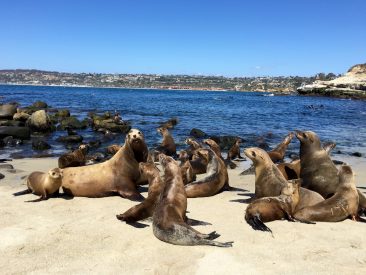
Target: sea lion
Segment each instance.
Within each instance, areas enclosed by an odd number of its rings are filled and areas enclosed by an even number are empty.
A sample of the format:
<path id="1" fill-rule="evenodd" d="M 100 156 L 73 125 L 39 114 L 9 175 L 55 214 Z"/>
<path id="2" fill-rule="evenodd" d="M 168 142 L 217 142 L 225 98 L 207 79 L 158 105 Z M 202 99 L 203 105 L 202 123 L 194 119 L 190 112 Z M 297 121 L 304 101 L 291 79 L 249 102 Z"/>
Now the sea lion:
<path id="1" fill-rule="evenodd" d="M 300 199 L 299 190 L 299 183 L 295 181 L 293 182 L 287 182 L 286 186 L 283 187 L 279 196 L 269 197 L 264 197 L 257 199 L 248 205 L 245 215 L 245 219 L 247 222 L 253 229 L 258 230 L 272 232 L 264 223 L 276 220 L 286 219 L 290 221 L 295 221 L 293 215 L 295 208 L 298 203 Z"/>
<path id="2" fill-rule="evenodd" d="M 50 170 L 46 173 L 37 171 L 33 172 L 28 176 L 26 181 L 27 185 L 27 190 L 22 191 L 12 194 L 15 196 L 23 195 L 28 193 L 32 193 L 40 196 L 40 198 L 29 202 L 35 202 L 43 200 L 48 200 L 49 196 L 55 193 L 58 193 L 59 189 L 61 186 L 62 182 L 63 170 L 59 168 L 55 168 Z"/>
<path id="3" fill-rule="evenodd" d="M 222 190 L 224 186 L 228 185 L 228 175 L 226 167 L 222 159 L 221 159 L 210 149 L 200 149 L 196 152 L 201 157 L 207 160 L 207 176 L 200 180 L 190 183 L 184 187 L 189 198 L 213 196 Z"/>
<path id="4" fill-rule="evenodd" d="M 107 153 L 111 155 L 115 155 L 122 146 L 117 144 L 111 144 L 113 145 L 109 145 L 106 149 Z"/>
<path id="5" fill-rule="evenodd" d="M 140 162 L 139 165 L 140 172 L 147 178 L 149 185 L 148 192 L 148 196 L 143 202 L 139 204 L 134 206 L 122 214 L 116 215 L 117 219 L 128 222 L 134 222 L 145 219 L 152 216 L 156 205 L 156 202 L 160 194 L 163 187 L 162 181 L 159 172 L 159 170 L 153 162 L 145 162 L 147 163 Z"/>
<path id="6" fill-rule="evenodd" d="M 165 242 L 177 245 L 207 245 L 223 247 L 232 247 L 232 242 L 221 243 L 212 240 L 220 236 L 215 231 L 208 234 L 202 234 L 194 229 L 185 222 L 186 218 L 185 214 L 187 207 L 187 198 L 181 175 L 181 172 L 177 162 L 171 157 L 161 154 L 159 156 L 159 161 L 163 168 L 164 172 L 164 188 L 158 200 L 153 216 L 153 232 L 156 238 Z"/>
<path id="7" fill-rule="evenodd" d="M 186 150 L 191 160 L 194 153 L 197 149 L 202 148 L 202 145 L 195 140 L 194 138 L 190 137 L 186 139 L 185 142 L 189 147 Z"/>
<path id="8" fill-rule="evenodd" d="M 228 160 L 232 160 L 236 158 L 243 159 L 240 154 L 240 148 L 241 138 L 237 138 L 234 144 L 230 149 L 228 152 L 227 157 Z"/>
<path id="9" fill-rule="evenodd" d="M 267 152 L 259 148 L 254 147 L 244 150 L 245 155 L 252 160 L 255 168 L 255 197 L 257 198 L 277 196 L 281 195 L 281 190 L 287 186 L 288 182 L 277 167 L 272 161 L 269 156 Z M 302 187 L 300 187 L 300 207 L 308 206 L 321 201 L 323 198 L 317 193 Z"/>
<path id="10" fill-rule="evenodd" d="M 86 161 L 86 155 L 88 151 L 89 147 L 89 146 L 85 144 L 81 144 L 78 148 L 72 152 L 61 155 L 58 160 L 58 167 L 64 169 L 62 168 L 71 167 L 76 167 L 85 165 Z"/>
<path id="11" fill-rule="evenodd" d="M 172 156 L 176 154 L 176 145 L 173 138 L 166 127 L 160 127 L 157 129 L 157 133 L 158 132 L 162 135 L 163 139 L 161 144 L 156 150 L 169 156 Z"/>
<path id="12" fill-rule="evenodd" d="M 132 129 L 126 134 L 125 142 L 121 149 L 110 159 L 104 162 L 92 165 L 79 167 L 70 167 L 64 169 L 62 184 L 64 192 L 74 196 L 93 197 L 101 197 L 113 194 L 119 194 L 121 197 L 133 200 L 141 200 L 143 198 L 136 188 L 136 184 L 141 184 L 147 181 L 140 173 L 138 162 L 147 162 L 148 150 L 142 132 L 137 129 Z"/>
<path id="13" fill-rule="evenodd" d="M 300 178 L 300 172 L 301 168 L 300 159 L 296 159 L 289 163 L 281 163 L 277 164 L 277 166 L 286 179 L 288 180 Z M 335 148 L 336 144 L 332 142 L 328 142 L 323 145 L 323 148 L 327 153 L 328 154 Z"/>
<path id="14" fill-rule="evenodd" d="M 292 132 L 290 132 L 279 145 L 276 146 L 273 150 L 268 152 L 269 155 L 272 161 L 275 162 L 282 161 L 284 158 L 286 150 L 294 135 Z"/>
<path id="15" fill-rule="evenodd" d="M 220 146 L 212 139 L 205 139 L 203 142 L 209 146 L 215 153 L 216 155 L 224 161 L 225 165 L 231 168 L 231 169 L 235 169 L 237 166 L 232 160 L 228 158 L 225 160 L 222 156 Z"/>
<path id="16" fill-rule="evenodd" d="M 324 198 L 318 193 L 314 191 L 304 188 L 300 187 L 300 188 L 299 191 L 300 199 L 297 205 L 296 204 L 295 212 L 306 207 L 314 205 L 323 201 L 324 201 Z M 299 186 L 303 185 L 302 184 L 302 179 L 294 179 L 291 181 L 296 182 L 300 185 Z"/>
<path id="17" fill-rule="evenodd" d="M 339 171 L 337 174 L 339 178 L 339 183 L 335 193 L 333 196 L 319 203 L 312 206 L 306 207 L 296 212 L 294 215 L 295 218 L 302 221 L 308 221 L 335 222 L 342 221 L 349 217 L 350 217 L 354 220 L 359 220 L 358 213 L 359 198 L 357 190 L 355 186 L 354 177 L 352 170 L 350 166 L 345 165 L 341 166 Z"/>
<path id="18" fill-rule="evenodd" d="M 196 181 L 196 176 L 193 172 L 193 170 L 188 154 L 185 150 L 181 150 L 179 154 L 180 166 L 182 174 L 183 181 L 184 185 L 185 185 L 194 181 L 195 179 Z"/>

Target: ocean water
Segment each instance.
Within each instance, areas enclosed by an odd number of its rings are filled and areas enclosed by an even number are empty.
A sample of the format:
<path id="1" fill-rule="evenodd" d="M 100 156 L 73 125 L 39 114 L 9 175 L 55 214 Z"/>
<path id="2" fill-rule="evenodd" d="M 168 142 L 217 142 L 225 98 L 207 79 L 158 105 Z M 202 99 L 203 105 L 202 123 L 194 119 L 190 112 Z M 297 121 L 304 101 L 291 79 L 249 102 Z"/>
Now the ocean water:
<path id="1" fill-rule="evenodd" d="M 44 101 L 54 108 L 66 108 L 70 110 L 72 115 L 76 115 L 80 118 L 84 118 L 89 111 L 103 112 L 118 110 L 123 119 L 131 122 L 132 127 L 142 130 L 145 135 L 148 146 L 151 148 L 157 145 L 161 139 L 156 130 L 160 122 L 176 116 L 179 120 L 179 124 L 171 131 L 180 149 L 184 146 L 184 141 L 192 128 L 198 128 L 204 131 L 209 135 L 238 135 L 246 141 L 242 144 L 242 148 L 255 145 L 259 137 L 263 137 L 270 147 L 274 146 L 290 131 L 297 129 L 314 131 L 320 136 L 322 141 L 333 141 L 338 144 L 334 152 L 340 151 L 347 154 L 357 151 L 366 154 L 366 101 L 320 97 L 286 96 L 266 96 L 262 93 L 244 92 L 182 91 L 170 90 L 98 88 L 59 87 L 31 86 L 0 85 L 0 103 L 15 101 L 24 106 L 28 106 L 38 99 Z M 50 153 L 60 154 L 66 149 L 64 145 L 54 141 L 58 136 L 66 133 L 60 131 L 46 137 L 52 146 Z M 31 155 L 30 142 L 15 148 L 0 149 L 3 157 L 10 152 L 19 151 L 26 151 Z M 104 138 L 99 134 L 89 129 L 78 132 L 83 135 L 86 141 Z M 123 143 L 125 135 L 119 135 L 113 140 L 105 141 L 104 145 L 112 143 Z M 289 151 L 298 152 L 299 144 L 295 137 L 289 147 Z"/>

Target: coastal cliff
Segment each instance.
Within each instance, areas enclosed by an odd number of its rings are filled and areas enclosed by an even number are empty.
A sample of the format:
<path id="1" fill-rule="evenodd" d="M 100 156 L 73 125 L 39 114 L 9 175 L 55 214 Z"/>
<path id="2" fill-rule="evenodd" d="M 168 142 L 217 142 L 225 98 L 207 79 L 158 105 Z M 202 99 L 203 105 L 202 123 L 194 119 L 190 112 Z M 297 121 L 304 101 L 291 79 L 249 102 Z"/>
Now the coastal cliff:
<path id="1" fill-rule="evenodd" d="M 342 76 L 329 81 L 324 81 L 316 80 L 313 84 L 303 85 L 296 89 L 300 95 L 312 95 L 327 96 L 338 97 L 351 98 L 366 99 L 366 63 L 355 65 L 349 69 L 347 73 Z"/>

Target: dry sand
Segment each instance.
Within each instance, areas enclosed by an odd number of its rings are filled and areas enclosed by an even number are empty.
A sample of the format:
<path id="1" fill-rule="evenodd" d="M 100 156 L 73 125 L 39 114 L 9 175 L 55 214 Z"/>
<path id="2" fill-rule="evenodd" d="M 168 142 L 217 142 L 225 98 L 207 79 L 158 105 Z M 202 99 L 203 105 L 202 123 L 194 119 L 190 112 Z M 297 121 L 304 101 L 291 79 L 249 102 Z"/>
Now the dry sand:
<path id="1" fill-rule="evenodd" d="M 45 171 L 58 165 L 56 159 L 22 159 L 11 162 L 17 171 L 1 171 L 6 177 L 0 181 L 0 274 L 22 274 L 26 273 L 41 274 L 51 273 L 144 274 L 291 274 L 326 274 L 366 274 L 366 225 L 348 220 L 338 223 L 319 223 L 312 225 L 282 221 L 277 221 L 266 224 L 273 230 L 273 237 L 270 233 L 254 231 L 244 220 L 244 210 L 248 204 L 244 202 L 254 190 L 254 175 L 238 176 L 242 168 L 228 171 L 231 185 L 248 191 L 225 192 L 209 198 L 188 199 L 188 217 L 212 223 L 212 225 L 195 227 L 201 232 L 207 233 L 215 230 L 222 235 L 217 241 L 234 241 L 233 248 L 222 248 L 206 246 L 187 247 L 171 245 L 160 241 L 154 237 L 150 222 L 142 222 L 148 226 L 144 228 L 135 228 L 117 220 L 115 215 L 126 210 L 136 203 L 118 197 L 96 198 L 75 198 L 67 200 L 63 198 L 54 198 L 37 203 L 27 203 L 23 201 L 35 198 L 32 194 L 16 197 L 11 194 L 25 188 L 22 177 L 36 170 Z M 364 158 L 349 158 L 344 161 L 351 162 L 357 174 L 356 179 L 357 185 L 365 187 L 366 162 Z M 243 164 L 249 165 L 249 161 Z"/>

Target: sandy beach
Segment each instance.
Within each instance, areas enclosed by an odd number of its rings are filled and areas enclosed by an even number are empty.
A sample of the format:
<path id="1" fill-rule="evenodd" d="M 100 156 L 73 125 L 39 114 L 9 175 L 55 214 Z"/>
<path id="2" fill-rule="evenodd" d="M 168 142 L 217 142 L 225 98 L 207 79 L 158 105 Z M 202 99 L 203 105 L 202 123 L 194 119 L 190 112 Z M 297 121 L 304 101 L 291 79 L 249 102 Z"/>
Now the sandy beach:
<path id="1" fill-rule="evenodd" d="M 312 225 L 282 221 L 277 221 L 266 224 L 273 230 L 273 236 L 268 233 L 255 231 L 244 221 L 244 212 L 248 204 L 245 200 L 254 192 L 254 175 L 242 176 L 238 175 L 251 161 L 242 162 L 241 167 L 229 171 L 230 184 L 246 191 L 224 192 L 213 197 L 188 200 L 188 217 L 208 222 L 213 225 L 195 227 L 204 234 L 215 230 L 222 235 L 217 241 L 234 241 L 233 248 L 222 248 L 206 246 L 187 247 L 171 245 L 160 241 L 153 236 L 151 223 L 147 221 L 142 222 L 146 227 L 136 228 L 117 220 L 115 216 L 137 203 L 116 196 L 96 199 L 86 198 L 54 198 L 37 203 L 27 203 L 23 201 L 36 198 L 32 194 L 16 197 L 11 194 L 25 188 L 23 177 L 36 170 L 44 171 L 57 166 L 57 159 L 21 159 L 8 162 L 14 166 L 14 170 L 0 170 L 6 177 L 0 181 L 0 237 L 0 269 L 2 274 L 90 273 L 101 274 L 221 274 L 311 274 L 366 274 L 366 239 L 364 235 L 366 225 L 348 220 L 338 223 L 319 223 Z M 356 182 L 359 187 L 366 187 L 366 158 L 341 157 L 343 161 L 350 163 L 356 174 Z"/>

